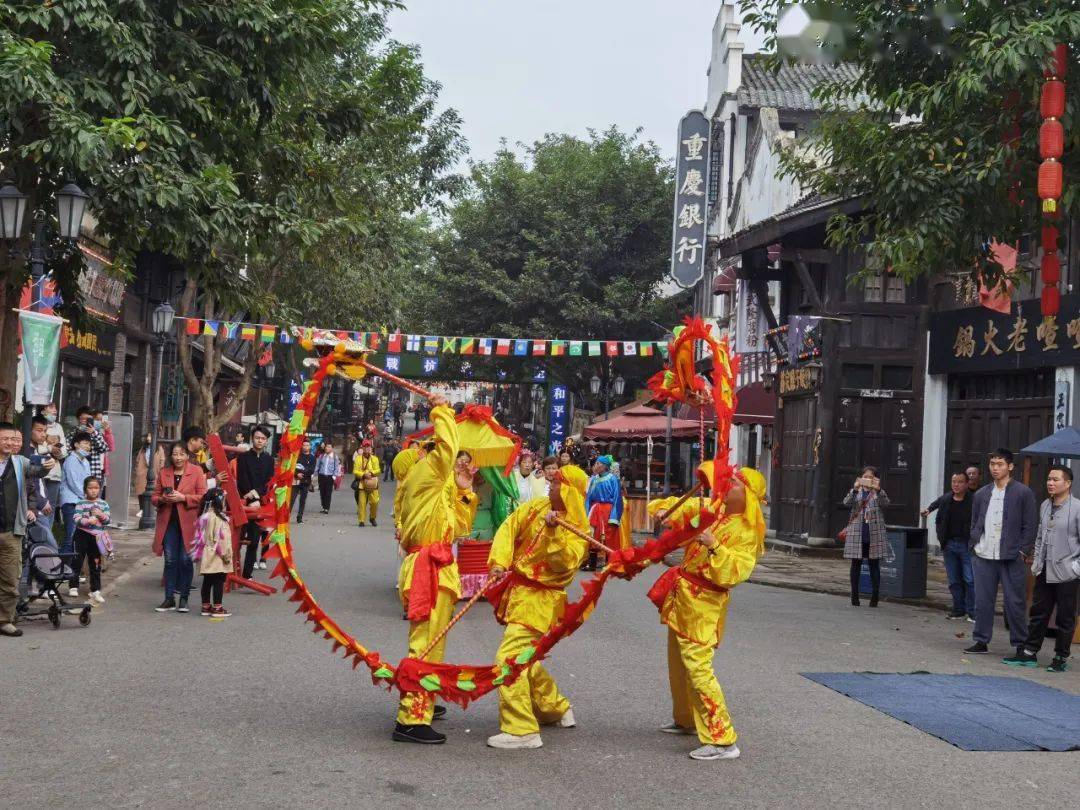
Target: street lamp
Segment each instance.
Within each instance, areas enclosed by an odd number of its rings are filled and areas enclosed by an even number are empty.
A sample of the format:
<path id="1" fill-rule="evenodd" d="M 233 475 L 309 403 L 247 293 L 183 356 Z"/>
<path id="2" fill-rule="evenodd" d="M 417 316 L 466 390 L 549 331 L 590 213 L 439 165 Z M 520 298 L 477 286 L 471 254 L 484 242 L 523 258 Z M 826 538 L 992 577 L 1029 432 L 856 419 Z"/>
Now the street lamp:
<path id="1" fill-rule="evenodd" d="M 51 236 L 47 229 L 47 215 L 40 209 L 33 212 L 34 228 L 29 252 L 26 256 L 30 267 L 31 285 L 31 311 L 37 311 L 41 297 L 41 282 L 45 272 L 45 263 L 54 259 L 54 253 L 49 244 Z M 75 183 L 68 183 L 56 193 L 57 217 L 59 228 L 59 237 L 68 242 L 73 242 L 78 237 L 88 197 Z M 0 188 L 0 234 L 5 240 L 14 243 L 21 237 L 29 198 L 21 192 L 9 181 Z M 32 422 L 31 403 L 24 399 L 23 412 L 23 431 L 26 442 L 30 442 Z M 12 247 L 10 252 L 13 257 L 20 253 Z"/>
<path id="2" fill-rule="evenodd" d="M 168 302 L 162 302 L 151 315 L 151 330 L 155 336 L 155 356 L 156 362 L 152 392 L 151 426 L 150 430 L 151 440 L 147 474 L 147 489 L 139 496 L 141 511 L 138 529 L 149 529 L 155 526 L 155 516 L 151 514 L 151 501 L 156 479 L 155 461 L 158 438 L 160 414 L 160 395 L 164 350 L 168 337 L 172 330 L 176 311 Z"/>
<path id="3" fill-rule="evenodd" d="M 665 497 L 670 495 L 670 481 L 672 458 L 672 423 L 673 407 L 670 399 L 666 404 L 666 417 L 665 440 L 663 490 L 663 494 Z M 675 340 L 674 334 L 669 332 L 664 337 L 665 343 L 670 347 L 671 343 Z"/>
<path id="4" fill-rule="evenodd" d="M 610 365 L 605 371 L 605 380 L 594 374 L 589 381 L 589 388 L 593 397 L 598 397 L 603 387 L 605 419 L 608 418 L 610 407 L 610 398 L 612 394 L 617 397 L 621 397 L 625 389 L 625 380 L 620 374 L 609 382 L 604 382 L 610 376 Z"/>

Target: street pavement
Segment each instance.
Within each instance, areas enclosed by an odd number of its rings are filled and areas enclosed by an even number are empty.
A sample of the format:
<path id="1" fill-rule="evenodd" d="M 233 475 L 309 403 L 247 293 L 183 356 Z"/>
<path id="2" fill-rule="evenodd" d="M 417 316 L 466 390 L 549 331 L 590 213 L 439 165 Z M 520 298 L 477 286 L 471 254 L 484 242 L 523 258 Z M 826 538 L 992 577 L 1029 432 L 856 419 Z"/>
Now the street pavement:
<path id="1" fill-rule="evenodd" d="M 1080 694 L 1080 674 L 1008 669 L 998 659 L 1008 652 L 1006 634 L 998 628 L 989 657 L 963 657 L 971 625 L 945 621 L 940 611 L 894 604 L 853 609 L 839 596 L 747 584 L 734 592 L 727 633 L 715 664 L 738 730 L 741 760 L 697 763 L 686 757 L 697 741 L 656 731 L 669 718 L 664 631 L 644 593 L 656 576 L 611 582 L 587 626 L 555 648 L 548 665 L 574 706 L 578 729 L 545 729 L 541 750 L 505 752 L 485 748 L 485 738 L 498 731 L 495 694 L 463 711 L 453 706 L 439 727 L 450 736 L 445 746 L 425 747 L 392 742 L 394 697 L 372 685 L 364 666 L 355 671 L 300 619 L 283 595 L 227 594 L 232 618 L 214 623 L 195 614 L 158 614 L 160 560 L 143 563 L 113 589 L 87 629 L 66 616 L 60 630 L 32 622 L 21 640 L 0 639 L 5 690 L 0 709 L 4 753 L 0 773 L 0 807 L 257 807 L 432 806 L 575 807 L 964 807 L 1074 803 L 1080 753 L 967 753 L 799 676 L 800 671 L 934 672 L 1014 675 Z M 381 526 L 358 528 L 349 489 L 336 492 L 332 515 L 319 515 L 317 494 L 308 499 L 309 513 L 293 535 L 300 571 L 323 607 L 367 645 L 396 661 L 405 654 L 406 627 L 393 585 L 398 564 L 388 520 L 392 488 L 384 484 Z M 490 663 L 501 635 L 488 607 L 481 603 L 449 635 L 448 661 Z"/>

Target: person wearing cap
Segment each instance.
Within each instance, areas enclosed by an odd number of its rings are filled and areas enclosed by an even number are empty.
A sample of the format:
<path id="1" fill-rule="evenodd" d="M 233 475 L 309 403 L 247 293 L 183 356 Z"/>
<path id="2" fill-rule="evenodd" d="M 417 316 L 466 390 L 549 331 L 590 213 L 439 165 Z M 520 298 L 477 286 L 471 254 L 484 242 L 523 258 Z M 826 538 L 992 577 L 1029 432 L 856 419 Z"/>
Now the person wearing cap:
<path id="1" fill-rule="evenodd" d="M 371 526 L 376 527 L 377 510 L 380 499 L 379 486 L 380 475 L 382 471 L 379 459 L 373 453 L 373 446 L 370 439 L 364 439 L 360 446 L 360 452 L 355 455 L 353 463 L 353 473 L 355 477 L 354 487 L 357 495 L 357 507 L 358 525 L 363 527 L 369 519 Z"/>
<path id="2" fill-rule="evenodd" d="M 515 657 L 538 639 L 563 617 L 566 603 L 566 591 L 587 551 L 585 540 L 554 522 L 559 516 L 583 532 L 588 530 L 588 519 L 583 505 L 587 481 L 585 474 L 578 467 L 565 467 L 553 476 L 547 497 L 537 498 L 521 505 L 505 520 L 496 533 L 488 560 L 490 576 L 503 578 L 487 591 L 487 597 L 494 607 L 496 619 L 507 628 L 495 659 L 498 663 Z M 501 687 L 499 693 L 500 733 L 487 739 L 487 746 L 501 749 L 539 748 L 543 745 L 539 730 L 540 724 L 555 724 L 566 729 L 577 725 L 570 704 L 560 692 L 554 680 L 540 663 L 535 662 L 509 685 Z"/>
<path id="3" fill-rule="evenodd" d="M 674 720 L 660 729 L 666 733 L 696 735 L 702 745 L 689 754 L 695 760 L 735 759 L 740 755 L 735 731 L 712 662 L 724 632 L 730 589 L 747 579 L 764 549 L 765 524 L 760 505 L 765 496 L 765 480 L 758 471 L 744 467 L 737 473 L 723 502 L 724 512 L 718 522 L 689 542 L 682 563 L 663 574 L 649 591 L 649 598 L 659 609 L 661 623 L 668 627 L 668 668 Z M 696 516 L 697 508 L 684 506 L 676 515 L 664 516 L 666 523 L 680 525 Z M 711 482 L 712 466 L 701 470 Z"/>
<path id="4" fill-rule="evenodd" d="M 454 604 L 460 596 L 460 578 L 452 547 L 455 538 L 467 534 L 471 527 L 463 525 L 475 512 L 477 497 L 472 489 L 473 474 L 470 455 L 461 449 L 455 414 L 444 397 L 436 395 L 432 397 L 431 419 L 434 425 L 434 446 L 408 470 L 400 485 L 400 501 L 394 517 L 399 527 L 397 540 L 405 554 L 398 576 L 398 591 L 409 622 L 408 657 L 418 658 L 427 651 L 426 660 L 440 664 L 445 648 L 445 637 L 428 652 L 429 643 L 449 624 Z M 433 697 L 426 693 L 403 693 L 399 706 L 396 725 L 392 737 L 396 741 L 429 744 L 443 744 L 447 737 L 430 727 L 435 711 Z"/>
<path id="5" fill-rule="evenodd" d="M 593 476 L 589 479 L 585 507 L 594 538 L 607 547 L 617 549 L 621 547 L 620 526 L 623 508 L 623 499 L 620 481 L 611 471 L 614 461 L 610 455 L 600 455 L 593 464 Z M 591 547 L 588 560 L 581 570 L 596 571 L 598 555 L 596 547 Z"/>

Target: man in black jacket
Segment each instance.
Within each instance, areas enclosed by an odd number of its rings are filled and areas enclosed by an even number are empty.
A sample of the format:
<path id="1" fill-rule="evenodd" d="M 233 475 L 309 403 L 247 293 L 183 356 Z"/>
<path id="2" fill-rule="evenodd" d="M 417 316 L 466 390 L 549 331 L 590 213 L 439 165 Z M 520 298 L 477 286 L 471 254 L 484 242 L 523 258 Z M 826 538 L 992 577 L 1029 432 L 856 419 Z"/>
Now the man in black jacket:
<path id="1" fill-rule="evenodd" d="M 251 435 L 251 449 L 237 457 L 237 490 L 248 504 L 261 501 L 273 476 L 274 470 L 274 459 L 268 447 L 271 430 L 261 425 L 254 428 Z M 245 526 L 245 537 L 248 543 L 243 566 L 243 576 L 250 579 L 257 563 L 260 569 L 266 570 L 266 563 L 261 560 L 263 531 L 253 519 Z"/>
<path id="2" fill-rule="evenodd" d="M 951 490 L 933 501 L 921 514 L 925 517 L 936 511 L 935 525 L 938 541 L 941 547 L 953 603 L 952 610 L 946 615 L 947 619 L 961 619 L 965 617 L 974 623 L 975 607 L 974 580 L 969 547 L 973 494 L 968 487 L 968 476 L 963 472 L 954 472 L 950 479 Z"/>

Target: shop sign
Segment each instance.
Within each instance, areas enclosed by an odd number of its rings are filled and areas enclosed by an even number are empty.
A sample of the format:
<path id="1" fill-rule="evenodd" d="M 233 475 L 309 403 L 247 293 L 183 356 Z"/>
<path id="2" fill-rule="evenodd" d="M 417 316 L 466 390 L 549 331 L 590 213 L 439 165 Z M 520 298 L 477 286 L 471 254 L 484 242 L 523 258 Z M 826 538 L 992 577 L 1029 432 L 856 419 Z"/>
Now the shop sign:
<path id="1" fill-rule="evenodd" d="M 1055 432 L 1064 428 L 1069 425 L 1069 399 L 1070 385 L 1068 381 L 1064 380 L 1056 380 L 1055 385 L 1054 414 L 1054 428 Z"/>
<path id="2" fill-rule="evenodd" d="M 807 393 L 815 390 L 818 382 L 818 368 L 813 366 L 805 366 L 803 367 L 782 369 L 778 375 L 778 387 L 780 396 L 801 393 Z"/>
<path id="3" fill-rule="evenodd" d="M 111 369 L 114 365 L 115 333 L 110 331 L 83 331 L 74 329 L 69 325 L 65 324 L 63 332 L 61 354 L 62 358 L 90 364 L 98 367 Z"/>
<path id="4" fill-rule="evenodd" d="M 675 195 L 671 265 L 671 276 L 680 287 L 687 289 L 694 287 L 703 276 L 705 260 L 707 211 L 708 203 L 707 190 L 709 178 L 710 137 L 711 133 L 710 122 L 700 110 L 692 110 L 681 119 L 678 130 Z"/>
<path id="5" fill-rule="evenodd" d="M 1043 318 L 1040 312 L 1040 300 L 1036 299 L 1014 302 L 1008 314 L 977 307 L 940 312 L 931 316 L 929 372 L 933 374 L 1006 370 L 1080 365 L 1080 294 L 1062 295 L 1059 314 L 1055 317 Z"/>
<path id="6" fill-rule="evenodd" d="M 549 433 L 548 452 L 553 455 L 558 453 L 565 443 L 568 434 L 567 428 L 569 421 L 569 394 L 566 386 L 557 384 L 550 387 L 549 406 Z"/>

